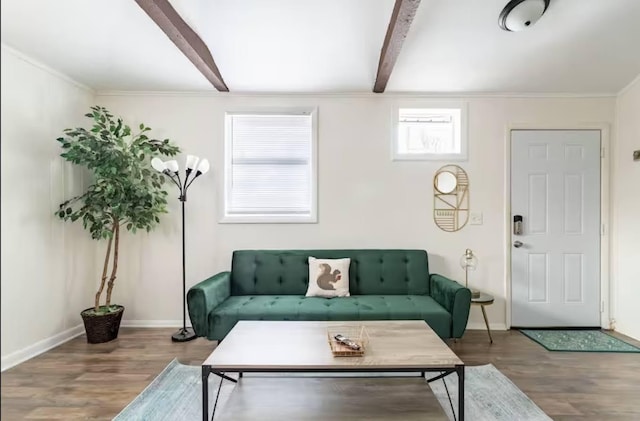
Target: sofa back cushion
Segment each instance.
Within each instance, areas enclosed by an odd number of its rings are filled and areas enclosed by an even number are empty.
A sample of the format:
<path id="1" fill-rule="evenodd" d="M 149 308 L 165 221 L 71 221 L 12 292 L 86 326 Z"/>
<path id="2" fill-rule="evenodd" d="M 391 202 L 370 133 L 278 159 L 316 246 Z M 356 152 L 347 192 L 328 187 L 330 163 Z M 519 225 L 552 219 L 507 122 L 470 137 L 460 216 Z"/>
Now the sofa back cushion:
<path id="1" fill-rule="evenodd" d="M 383 250 L 373 249 L 339 250 L 329 249 L 325 250 L 239 250 L 233 252 L 231 276 L 231 295 L 304 295 L 307 290 L 309 270 L 307 257 L 311 256 L 322 259 L 351 258 L 349 273 L 351 295 L 416 295 L 429 294 L 429 274 L 427 253 L 423 250 Z"/>

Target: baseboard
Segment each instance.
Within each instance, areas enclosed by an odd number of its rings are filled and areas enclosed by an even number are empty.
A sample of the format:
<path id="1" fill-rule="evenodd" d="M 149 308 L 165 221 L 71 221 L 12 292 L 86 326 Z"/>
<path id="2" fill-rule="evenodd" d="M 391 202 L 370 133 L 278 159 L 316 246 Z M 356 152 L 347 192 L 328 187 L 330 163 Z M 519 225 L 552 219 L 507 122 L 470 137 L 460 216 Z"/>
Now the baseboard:
<path id="1" fill-rule="evenodd" d="M 183 326 L 183 320 L 124 320 L 120 323 L 122 327 L 149 328 L 179 328 Z M 191 327 L 190 321 L 187 321 L 186 326 Z"/>
<path id="2" fill-rule="evenodd" d="M 44 339 L 24 348 L 1 358 L 1 370 L 2 372 L 21 363 L 37 356 L 70 340 L 84 333 L 84 328 L 82 324 L 81 324 L 57 334 L 51 337 Z"/>
<path id="3" fill-rule="evenodd" d="M 53 336 L 40 341 L 21 350 L 16 351 L 6 356 L 1 359 L 1 371 L 4 371 L 60 345 L 84 333 L 84 328 L 82 323 L 74 327 Z M 182 320 L 122 320 L 121 327 L 154 328 L 178 328 L 182 326 Z M 481 323 L 471 323 L 467 325 L 467 330 L 486 330 L 486 326 Z M 491 323 L 491 330 L 507 330 L 505 323 Z M 191 323 L 187 322 L 187 327 L 191 327 Z"/>
<path id="4" fill-rule="evenodd" d="M 615 329 L 615 332 L 625 335 L 633 339 L 640 341 L 640 331 L 637 327 L 631 328 L 631 326 L 627 326 L 626 324 L 621 324 L 619 321 Z"/>
<path id="5" fill-rule="evenodd" d="M 486 325 L 483 323 L 468 323 L 466 329 L 467 330 L 482 330 L 486 331 Z M 490 328 L 491 330 L 500 331 L 506 331 L 507 329 L 506 324 L 504 323 L 490 323 Z"/>
<path id="6" fill-rule="evenodd" d="M 122 327 L 149 328 L 178 328 L 182 326 L 182 320 L 124 320 L 120 323 Z M 486 327 L 484 323 L 468 323 L 466 330 L 486 330 Z M 492 323 L 490 326 L 492 330 L 507 330 L 505 323 Z M 191 327 L 190 321 L 187 321 L 187 327 Z"/>

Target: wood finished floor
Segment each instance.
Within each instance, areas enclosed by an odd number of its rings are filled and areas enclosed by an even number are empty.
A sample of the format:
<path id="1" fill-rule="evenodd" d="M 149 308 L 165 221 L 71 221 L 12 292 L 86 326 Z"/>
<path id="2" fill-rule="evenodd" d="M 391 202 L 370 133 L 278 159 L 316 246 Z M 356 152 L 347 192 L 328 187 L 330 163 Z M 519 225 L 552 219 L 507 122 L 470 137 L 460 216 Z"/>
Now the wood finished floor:
<path id="1" fill-rule="evenodd" d="M 72 420 L 76 419 L 109 420 L 138 395 L 173 358 L 187 364 L 199 365 L 214 348 L 215 343 L 200 339 L 187 343 L 171 343 L 170 336 L 175 329 L 122 328 L 118 340 L 106 344 L 88 345 L 83 335 L 1 374 L 1 419 L 5 421 L 39 419 Z M 494 364 L 548 414 L 556 420 L 640 420 L 640 354 L 550 352 L 516 331 L 494 332 L 494 344 L 490 346 L 485 331 L 467 331 L 463 339 L 449 345 L 467 365 Z M 636 345 L 640 343 L 618 335 Z"/>

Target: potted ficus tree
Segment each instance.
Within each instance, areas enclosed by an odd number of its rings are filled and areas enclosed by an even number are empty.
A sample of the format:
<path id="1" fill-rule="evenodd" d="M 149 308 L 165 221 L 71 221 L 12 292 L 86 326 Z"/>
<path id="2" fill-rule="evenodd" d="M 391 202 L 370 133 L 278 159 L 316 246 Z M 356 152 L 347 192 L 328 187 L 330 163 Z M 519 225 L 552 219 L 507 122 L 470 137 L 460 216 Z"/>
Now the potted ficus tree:
<path id="1" fill-rule="evenodd" d="M 134 233 L 138 230 L 150 231 L 160 221 L 159 216 L 166 211 L 166 192 L 163 187 L 165 180 L 163 175 L 151 169 L 149 157 L 159 155 L 173 156 L 179 153 L 179 148 L 168 139 L 161 140 L 150 138 L 150 128 L 141 123 L 135 131 L 120 118 L 115 118 L 105 107 L 93 106 L 85 116 L 93 120 L 91 129 L 79 128 L 64 130 L 64 136 L 57 139 L 63 148 L 62 157 L 72 163 L 84 166 L 91 172 L 93 180 L 84 193 L 62 203 L 56 213 L 60 219 L 74 221 L 81 220 L 93 239 L 107 241 L 103 269 L 93 307 L 81 311 L 88 343 L 101 343 L 116 339 L 124 308 L 120 305 L 111 304 L 111 299 L 118 268 L 118 258 L 121 228 Z M 101 299 L 106 287 L 106 301 L 101 306 Z"/>

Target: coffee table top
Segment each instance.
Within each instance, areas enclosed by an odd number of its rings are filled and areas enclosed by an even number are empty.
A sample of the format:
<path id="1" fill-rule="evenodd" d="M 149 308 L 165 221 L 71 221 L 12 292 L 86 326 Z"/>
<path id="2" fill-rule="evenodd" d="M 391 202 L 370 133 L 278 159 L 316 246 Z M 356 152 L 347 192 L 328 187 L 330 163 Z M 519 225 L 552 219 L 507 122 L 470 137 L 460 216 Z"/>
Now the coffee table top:
<path id="1" fill-rule="evenodd" d="M 464 364 L 424 321 L 410 320 L 408 321 L 356 321 L 350 322 L 340 321 L 332 322 L 310 321 L 239 321 L 227 336 L 204 362 L 203 366 L 210 366 L 213 371 L 246 371 L 348 371 L 407 371 L 438 368 L 451 368 Z M 333 330 L 337 326 L 354 327 L 365 326 L 369 335 L 369 342 L 364 357 L 334 357 L 328 343 L 327 330 L 330 326 Z"/>

